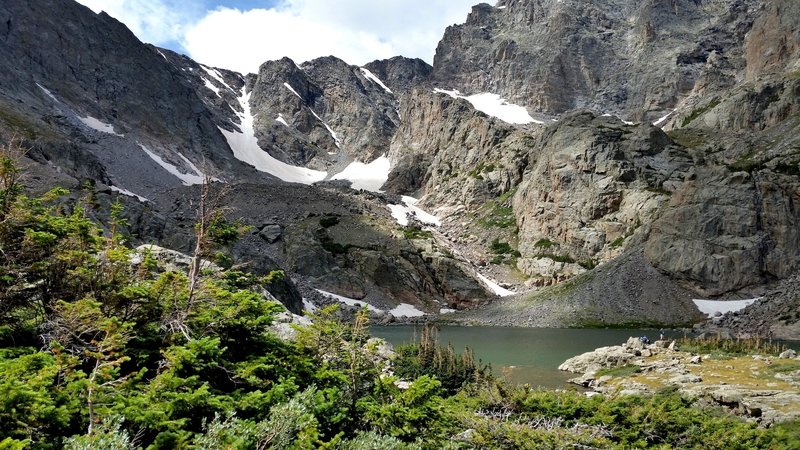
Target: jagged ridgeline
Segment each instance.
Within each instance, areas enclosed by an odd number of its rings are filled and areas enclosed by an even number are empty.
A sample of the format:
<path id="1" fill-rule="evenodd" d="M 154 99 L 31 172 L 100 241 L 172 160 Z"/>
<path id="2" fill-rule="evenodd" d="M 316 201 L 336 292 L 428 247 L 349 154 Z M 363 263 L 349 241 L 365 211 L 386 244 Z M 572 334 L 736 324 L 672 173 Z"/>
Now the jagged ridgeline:
<path id="1" fill-rule="evenodd" d="M 702 319 L 691 298 L 751 298 L 763 295 L 798 270 L 798 83 L 796 1 L 601 0 L 588 3 L 571 0 L 511 1 L 476 5 L 463 22 L 445 29 L 432 64 L 400 56 L 355 67 L 333 56 L 302 62 L 284 59 L 264 62 L 256 73 L 245 74 L 203 65 L 175 52 L 140 43 L 122 23 L 72 2 L 7 0 L 0 7 L 0 130 L 6 143 L 15 135 L 26 149 L 24 185 L 36 196 L 55 186 L 90 190 L 98 205 L 122 202 L 132 245 L 152 243 L 183 252 L 193 251 L 195 194 L 205 180 L 226 185 L 226 218 L 250 230 L 231 249 L 229 262 L 262 276 L 283 269 L 286 280 L 273 293 L 292 311 L 336 301 L 370 304 L 374 320 L 390 320 L 464 310 L 450 317 L 484 323 L 545 326 L 649 324 L 689 324 Z M 792 329 L 795 318 L 783 314 L 781 329 Z M 97 208 L 96 217 L 106 219 L 108 208 Z"/>
<path id="2" fill-rule="evenodd" d="M 668 388 L 648 396 L 598 396 L 510 387 L 494 379 L 470 351 L 439 346 L 429 328 L 420 343 L 394 351 L 369 334 L 369 323 L 444 317 L 469 323 L 526 326 L 690 325 L 704 319 L 692 298 L 762 298 L 743 311 L 707 323 L 737 333 L 800 338 L 800 166 L 800 2 L 793 0 L 509 0 L 476 5 L 463 23 L 446 28 L 432 64 L 400 56 L 355 67 L 333 56 L 307 61 L 266 61 L 251 75 L 208 66 L 171 51 L 141 43 L 121 22 L 68 0 L 3 0 L 0 4 L 0 449 L 437 448 L 794 448 L 800 439 L 796 422 L 766 428 L 702 408 Z M 774 364 L 771 375 L 798 371 L 794 360 Z"/>

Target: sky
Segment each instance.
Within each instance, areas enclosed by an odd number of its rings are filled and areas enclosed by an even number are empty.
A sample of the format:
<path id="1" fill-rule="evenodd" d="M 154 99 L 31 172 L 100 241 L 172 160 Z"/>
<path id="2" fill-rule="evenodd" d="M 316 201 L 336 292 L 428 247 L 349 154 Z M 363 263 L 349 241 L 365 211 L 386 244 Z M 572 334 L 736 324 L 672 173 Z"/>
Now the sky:
<path id="1" fill-rule="evenodd" d="M 435 49 L 447 26 L 464 22 L 472 6 L 482 0 L 76 0 L 96 12 L 104 11 L 125 24 L 142 41 L 183 53 L 204 64 L 238 71 L 243 73 L 256 72 L 262 62 L 288 56 L 298 64 L 322 56 L 334 55 L 351 64 L 362 65 L 370 61 L 399 55 L 420 58 L 432 64 Z"/>

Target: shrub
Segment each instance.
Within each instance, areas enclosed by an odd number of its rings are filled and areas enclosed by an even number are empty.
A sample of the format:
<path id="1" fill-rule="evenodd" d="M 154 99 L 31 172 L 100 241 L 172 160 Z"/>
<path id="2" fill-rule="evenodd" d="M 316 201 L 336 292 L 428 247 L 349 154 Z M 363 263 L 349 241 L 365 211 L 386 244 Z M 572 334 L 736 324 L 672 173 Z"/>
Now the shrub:
<path id="1" fill-rule="evenodd" d="M 492 252 L 498 255 L 506 254 L 510 254 L 514 252 L 514 250 L 508 242 L 501 242 L 497 239 L 495 239 L 490 243 L 490 248 Z"/>

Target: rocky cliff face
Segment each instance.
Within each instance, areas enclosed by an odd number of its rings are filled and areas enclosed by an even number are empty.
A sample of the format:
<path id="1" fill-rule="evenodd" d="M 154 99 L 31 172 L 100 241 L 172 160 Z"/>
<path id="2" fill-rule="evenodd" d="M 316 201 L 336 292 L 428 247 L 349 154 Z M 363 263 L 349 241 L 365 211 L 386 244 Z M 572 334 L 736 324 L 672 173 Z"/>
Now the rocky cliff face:
<path id="1" fill-rule="evenodd" d="M 23 136 L 39 160 L 51 161 L 75 177 L 85 176 L 150 199 L 165 189 L 203 178 L 205 172 L 221 179 L 233 173 L 243 179 L 258 176 L 227 152 L 217 151 L 228 146 L 215 122 L 215 117 L 181 71 L 155 48 L 141 44 L 126 27 L 105 14 L 96 15 L 77 3 L 46 0 L 28 1 L 10 0 L 0 5 L 0 17 L 4 25 L 0 42 L 0 103 L 6 131 Z M 95 168 L 88 172 L 82 168 L 85 162 Z"/>
<path id="2" fill-rule="evenodd" d="M 580 112 L 565 117 L 543 133 L 532 146 L 524 178 L 512 200 L 521 238 L 519 248 L 521 255 L 517 265 L 526 274 L 539 278 L 557 277 L 574 274 L 608 260 L 618 255 L 642 224 L 648 224 L 655 218 L 673 190 L 683 182 L 684 174 L 692 164 L 691 158 L 671 141 L 661 130 L 650 125 L 627 125 L 612 117 L 598 117 L 590 113 Z"/>
<path id="3" fill-rule="evenodd" d="M 577 108 L 588 108 L 601 112 L 611 112 L 633 120 L 652 121 L 673 109 L 703 76 L 708 60 L 718 55 L 737 68 L 743 67 L 741 42 L 759 8 L 756 0 L 718 1 L 675 0 L 608 0 L 585 2 L 574 0 L 500 0 L 495 8 L 485 3 L 475 6 L 464 24 L 449 27 L 437 49 L 432 77 L 437 86 L 471 93 L 494 92 L 533 111 L 558 114 Z"/>
<path id="4" fill-rule="evenodd" d="M 334 57 L 326 57 L 307 62 L 301 68 L 288 58 L 264 63 L 251 84 L 250 105 L 255 118 L 255 128 L 259 146 L 280 160 L 292 164 L 323 170 L 355 160 L 368 163 L 387 152 L 389 142 L 399 121 L 395 97 L 391 90 L 367 69 L 351 66 Z"/>
<path id="5" fill-rule="evenodd" d="M 384 188 L 395 193 L 424 195 L 424 204 L 433 207 L 451 205 L 478 205 L 507 191 L 521 180 L 521 156 L 525 151 L 525 134 L 497 119 L 491 118 L 473 108 L 468 101 L 418 88 L 404 97 L 401 103 L 400 115 L 405 118 L 392 140 L 389 155 L 394 165 Z"/>
<path id="6" fill-rule="evenodd" d="M 797 18 L 800 13 L 800 4 L 790 0 L 777 0 L 769 3 L 766 12 L 756 19 L 746 37 L 744 50 L 746 61 L 746 68 L 745 73 L 746 79 L 751 80 L 763 74 L 795 70 L 800 69 L 798 54 L 800 50 L 800 31 L 797 27 Z"/>
<path id="7" fill-rule="evenodd" d="M 381 80 L 397 95 L 402 94 L 416 87 L 427 87 L 431 73 L 433 68 L 429 64 L 422 60 L 417 58 L 413 59 L 398 56 L 385 60 L 378 60 L 368 63 L 365 67 Z"/>
<path id="8" fill-rule="evenodd" d="M 255 230 L 234 249 L 233 256 L 259 274 L 283 267 L 299 284 L 288 281 L 271 289 L 296 313 L 302 308 L 299 289 L 314 296 L 316 287 L 374 302 L 388 309 L 403 301 L 431 313 L 442 307 L 466 307 L 487 301 L 490 296 L 465 265 L 440 249 L 431 238 L 408 240 L 389 215 L 388 199 L 376 200 L 332 192 L 326 187 L 286 185 L 235 158 L 224 133 L 241 133 L 248 112 L 254 116 L 254 132 L 260 146 L 281 160 L 297 165 L 331 170 L 331 174 L 354 159 L 369 161 L 385 153 L 399 120 L 394 92 L 367 69 L 350 66 L 335 58 L 322 58 L 299 67 L 287 59 L 265 63 L 258 74 L 244 75 L 199 64 L 182 55 L 140 43 L 122 24 L 104 14 L 97 15 L 75 3 L 38 0 L 31 2 L 6 1 L 0 7 L 3 26 L 0 37 L 0 132 L 5 142 L 15 133 L 30 150 L 28 157 L 39 164 L 28 167 L 28 186 L 41 191 L 58 184 L 73 187 L 87 181 L 101 217 L 115 197 L 123 197 L 135 241 L 155 242 L 182 251 L 192 250 L 195 188 L 181 186 L 203 183 L 207 176 L 232 185 L 231 212 L 252 224 Z M 430 67 L 413 60 L 399 59 L 373 63 L 401 90 L 427 75 Z M 341 217 L 342 226 L 321 227 L 320 217 Z"/>

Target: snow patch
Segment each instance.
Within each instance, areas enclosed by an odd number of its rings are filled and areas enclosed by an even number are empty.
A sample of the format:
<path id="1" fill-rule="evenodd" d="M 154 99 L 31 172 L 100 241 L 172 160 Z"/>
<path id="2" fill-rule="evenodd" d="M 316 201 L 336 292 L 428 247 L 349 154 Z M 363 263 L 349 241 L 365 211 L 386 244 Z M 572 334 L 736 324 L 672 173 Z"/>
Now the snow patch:
<path id="1" fill-rule="evenodd" d="M 48 96 L 53 100 L 60 103 L 58 99 L 47 89 L 38 83 L 35 84 Z"/>
<path id="2" fill-rule="evenodd" d="M 403 204 L 394 204 L 388 205 L 392 216 L 400 226 L 406 226 L 409 224 L 408 215 L 412 216 L 421 222 L 430 225 L 441 226 L 441 220 L 435 216 L 415 206 L 418 201 L 419 200 L 409 196 L 402 196 Z"/>
<path id="3" fill-rule="evenodd" d="M 334 140 L 337 147 L 341 148 L 341 143 L 335 131 L 323 120 L 321 118 L 318 114 L 311 109 L 309 107 L 309 109 L 316 118 L 323 124 L 330 134 Z"/>
<path id="4" fill-rule="evenodd" d="M 390 168 L 390 160 L 384 155 L 367 164 L 357 161 L 350 164 L 342 171 L 331 178 L 333 180 L 351 180 L 353 189 L 361 189 L 369 191 L 379 192 L 382 186 L 388 179 Z"/>
<path id="5" fill-rule="evenodd" d="M 216 69 L 214 69 L 201 65 L 199 66 L 208 74 L 229 90 L 234 91 L 225 81 L 223 77 L 219 73 Z"/>
<path id="6" fill-rule="evenodd" d="M 479 279 L 487 286 L 497 295 L 503 297 L 514 295 L 517 293 L 512 291 L 511 291 L 502 287 L 494 281 L 484 276 L 479 273 L 476 273 Z"/>
<path id="7" fill-rule="evenodd" d="M 447 314 L 456 312 L 457 310 L 449 308 L 441 308 L 439 312 L 439 314 Z"/>
<path id="8" fill-rule="evenodd" d="M 163 60 L 169 61 L 167 57 L 160 50 L 156 48 L 157 53 L 158 53 L 165 59 Z"/>
<path id="9" fill-rule="evenodd" d="M 674 109 L 662 117 L 658 119 L 654 122 L 653 123 L 654 126 L 658 126 L 665 122 L 677 109 Z"/>
<path id="10" fill-rule="evenodd" d="M 113 186 L 109 186 L 112 191 L 117 192 L 124 195 L 136 198 L 142 203 L 146 202 L 150 202 L 150 200 L 144 197 L 127 190 L 111 185 Z"/>
<path id="11" fill-rule="evenodd" d="M 203 77 L 202 80 L 204 81 L 205 87 L 212 91 L 219 97 L 220 97 L 220 89 L 218 88 L 207 79 Z"/>
<path id="12" fill-rule="evenodd" d="M 182 155 L 178 154 L 190 165 L 195 174 L 184 173 L 179 170 L 176 166 L 169 163 L 153 152 L 144 145 L 140 143 L 138 145 L 147 153 L 149 157 L 157 163 L 161 167 L 181 180 L 184 185 L 189 185 L 202 184 L 204 181 L 204 177 L 201 172 Z"/>
<path id="13" fill-rule="evenodd" d="M 367 306 L 368 310 L 373 312 L 382 313 L 383 311 L 365 302 L 358 300 L 342 296 L 318 289 L 315 289 L 321 294 L 335 300 L 350 306 L 355 306 L 360 307 Z"/>
<path id="14" fill-rule="evenodd" d="M 602 115 L 604 117 L 615 117 L 627 125 L 634 125 L 637 123 L 629 121 L 628 121 L 618 116 L 610 114 L 611 113 L 607 113 Z"/>
<path id="15" fill-rule="evenodd" d="M 286 126 L 286 127 L 290 127 L 290 126 L 287 122 L 282 115 L 283 114 L 278 114 L 278 118 L 277 116 L 275 120 L 276 121 Z"/>
<path id="16" fill-rule="evenodd" d="M 441 220 L 435 216 L 415 206 L 418 201 L 418 199 L 408 196 L 402 196 L 402 199 L 409 208 L 412 215 L 416 216 L 417 219 L 423 223 L 436 226 L 441 226 Z"/>
<path id="17" fill-rule="evenodd" d="M 363 75 L 368 79 L 379 85 L 382 88 L 388 93 L 393 94 L 393 92 L 376 76 L 372 72 L 362 66 L 360 69 Z"/>
<path id="18" fill-rule="evenodd" d="M 421 311 L 412 305 L 404 303 L 400 303 L 399 305 L 389 311 L 390 314 L 396 317 L 418 317 L 426 315 L 423 311 Z"/>
<path id="19" fill-rule="evenodd" d="M 729 312 L 733 312 L 741 310 L 763 297 L 756 298 L 739 300 L 714 300 L 694 299 L 692 300 L 700 311 L 709 317 L 713 317 L 718 312 L 722 314 Z"/>
<path id="20" fill-rule="evenodd" d="M 302 100 L 302 97 L 298 94 L 296 90 L 292 88 L 292 87 L 288 82 L 284 82 L 283 85 L 295 95 Z"/>
<path id="21" fill-rule="evenodd" d="M 497 94 L 489 93 L 481 93 L 468 96 L 464 96 L 457 90 L 447 90 L 435 88 L 434 92 L 448 95 L 454 98 L 462 98 L 468 100 L 473 106 L 477 110 L 511 124 L 527 124 L 531 123 L 544 124 L 544 122 L 531 117 L 526 108 L 519 105 L 509 103 Z"/>
<path id="22" fill-rule="evenodd" d="M 110 124 L 105 123 L 91 116 L 84 117 L 78 117 L 81 122 L 88 127 L 97 131 L 118 136 L 123 137 L 125 136 L 123 134 L 119 134 L 114 131 L 114 127 Z"/>
<path id="23" fill-rule="evenodd" d="M 225 137 L 236 158 L 246 163 L 253 165 L 257 170 L 271 174 L 284 181 L 310 184 L 325 179 L 328 173 L 290 165 L 280 161 L 274 158 L 259 147 L 255 135 L 253 125 L 254 119 L 250 110 L 249 103 L 250 94 L 244 92 L 246 88 L 242 88 L 242 95 L 238 98 L 244 112 L 236 114 L 240 120 L 240 132 L 231 132 L 221 128 L 220 130 Z"/>

